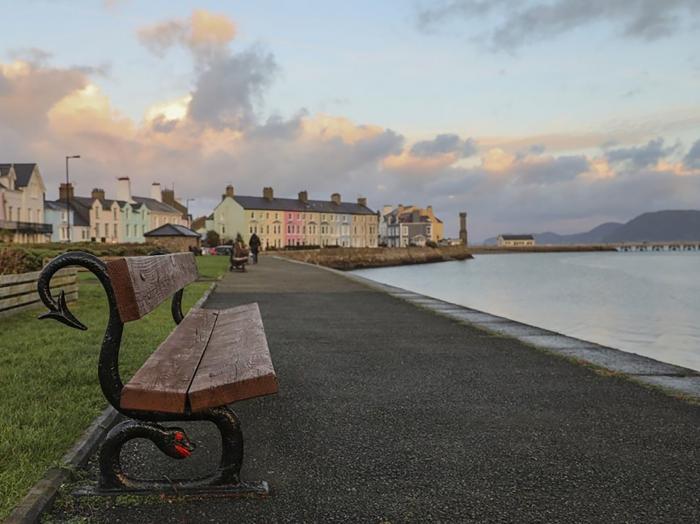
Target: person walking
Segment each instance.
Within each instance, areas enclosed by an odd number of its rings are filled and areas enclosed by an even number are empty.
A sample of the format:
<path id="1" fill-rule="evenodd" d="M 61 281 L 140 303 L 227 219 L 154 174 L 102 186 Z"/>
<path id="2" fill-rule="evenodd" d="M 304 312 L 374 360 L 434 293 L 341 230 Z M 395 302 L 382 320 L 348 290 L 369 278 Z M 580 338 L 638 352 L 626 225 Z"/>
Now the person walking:
<path id="1" fill-rule="evenodd" d="M 261 244 L 260 240 L 256 233 L 253 233 L 250 238 L 249 242 L 249 246 L 253 257 L 253 263 L 257 265 L 258 259 L 258 255 Z"/>

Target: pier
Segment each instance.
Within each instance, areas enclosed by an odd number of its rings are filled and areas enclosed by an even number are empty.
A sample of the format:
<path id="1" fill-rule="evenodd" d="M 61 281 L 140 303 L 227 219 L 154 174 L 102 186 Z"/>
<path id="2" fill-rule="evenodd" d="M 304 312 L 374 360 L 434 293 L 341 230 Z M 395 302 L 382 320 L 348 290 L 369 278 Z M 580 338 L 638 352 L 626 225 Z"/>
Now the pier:
<path id="1" fill-rule="evenodd" d="M 633 242 L 618 244 L 615 245 L 616 250 L 620 252 L 646 252 L 651 251 L 658 252 L 665 251 L 669 252 L 690 251 L 700 251 L 700 241 L 695 241 L 691 242 Z"/>
<path id="2" fill-rule="evenodd" d="M 266 478 L 274 491 L 268 500 L 126 500 L 100 501 L 71 498 L 69 485 L 48 517 L 53 521 L 86 519 L 91 522 L 160 522 L 184 520 L 194 522 L 360 522 L 447 521 L 470 522 L 695 522 L 700 511 L 700 458 L 697 441 L 700 407 L 631 381 L 614 371 L 596 371 L 511 337 L 507 331 L 486 330 L 476 322 L 484 317 L 473 313 L 449 317 L 425 306 L 435 301 L 406 292 L 388 292 L 325 269 L 263 256 L 247 273 L 228 273 L 204 306 L 216 308 L 258 301 L 279 380 L 279 396 L 256 399 L 237 405 L 246 439 L 245 478 Z M 129 466 L 154 476 L 170 467 L 148 443 L 138 452 L 147 459 Z M 208 439 L 201 449 L 217 445 L 207 427 L 195 423 L 185 429 L 197 439 Z M 676 368 L 667 364 L 664 373 L 672 375 Z M 89 467 L 82 477 L 96 474 Z M 640 377 L 650 372 L 639 368 Z"/>

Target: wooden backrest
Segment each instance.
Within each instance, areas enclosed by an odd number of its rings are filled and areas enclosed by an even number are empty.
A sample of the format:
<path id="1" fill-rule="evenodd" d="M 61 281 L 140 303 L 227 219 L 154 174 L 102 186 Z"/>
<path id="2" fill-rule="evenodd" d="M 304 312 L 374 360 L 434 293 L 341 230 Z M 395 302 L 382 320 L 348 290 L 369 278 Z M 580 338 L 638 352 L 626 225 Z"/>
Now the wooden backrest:
<path id="1" fill-rule="evenodd" d="M 113 260 L 107 263 L 108 271 L 116 297 L 119 312 L 122 323 L 139 319 L 154 309 L 165 300 L 183 287 L 197 279 L 198 275 L 194 254 L 190 253 L 179 253 L 175 254 L 132 257 L 126 257 Z"/>

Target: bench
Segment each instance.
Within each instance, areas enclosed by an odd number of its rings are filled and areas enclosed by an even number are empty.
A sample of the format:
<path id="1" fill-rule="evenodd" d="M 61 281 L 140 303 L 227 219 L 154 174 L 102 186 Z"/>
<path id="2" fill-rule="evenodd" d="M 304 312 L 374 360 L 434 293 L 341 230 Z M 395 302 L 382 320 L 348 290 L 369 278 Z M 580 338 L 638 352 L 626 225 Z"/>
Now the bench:
<path id="1" fill-rule="evenodd" d="M 101 493 L 153 493 L 237 495 L 266 495 L 270 491 L 266 482 L 241 482 L 240 474 L 243 458 L 243 439 L 238 418 L 228 405 L 237 401 L 276 393 L 278 388 L 258 306 L 254 303 L 226 309 L 204 309 L 195 307 L 185 317 L 181 310 L 183 288 L 198 277 L 194 256 L 189 253 L 120 258 L 106 263 L 88 253 L 68 252 L 52 260 L 43 270 L 38 281 L 39 296 L 50 311 L 39 318 L 52 318 L 72 327 L 87 329 L 67 308 L 64 293 L 54 298 L 50 290 L 51 277 L 66 266 L 83 266 L 97 276 L 105 291 L 109 304 L 109 319 L 99 358 L 98 375 L 103 393 L 112 406 L 127 418 L 110 430 L 101 447 L 99 457 L 100 476 L 97 491 Z M 124 471 L 120 459 L 121 448 L 130 440 L 139 438 L 151 440 L 162 452 L 175 459 L 187 459 L 196 449 L 182 428 L 165 426 L 160 423 L 174 421 L 210 421 L 216 425 L 221 435 L 222 449 L 218 470 L 206 476 L 194 479 L 164 480 L 134 478 Z M 123 384 L 119 372 L 118 356 L 124 324 L 141 318 L 172 296 L 171 310 L 176 326 L 164 342 L 155 350 L 127 384 Z"/>

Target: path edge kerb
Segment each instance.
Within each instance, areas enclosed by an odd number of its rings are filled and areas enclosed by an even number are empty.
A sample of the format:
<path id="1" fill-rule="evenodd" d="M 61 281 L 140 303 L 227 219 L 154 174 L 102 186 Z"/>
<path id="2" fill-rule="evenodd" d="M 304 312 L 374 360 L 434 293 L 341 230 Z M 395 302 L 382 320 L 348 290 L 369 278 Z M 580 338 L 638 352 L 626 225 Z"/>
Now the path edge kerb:
<path id="1" fill-rule="evenodd" d="M 108 406 L 97 416 L 79 439 L 67 453 L 61 458 L 59 466 L 49 468 L 43 477 L 31 487 L 29 491 L 12 511 L 4 521 L 4 524 L 28 524 L 38 522 L 42 514 L 51 507 L 61 486 L 71 480 L 74 471 L 86 464 L 90 456 L 95 452 L 103 437 L 117 422 L 122 417 L 112 406 Z M 210 286 L 195 304 L 193 304 L 192 309 L 201 308 L 222 278 L 218 277 Z"/>
<path id="2" fill-rule="evenodd" d="M 352 273 L 306 262 L 276 256 L 274 257 L 288 262 L 305 265 L 325 270 L 375 290 L 459 322 L 465 323 L 495 335 L 513 338 L 529 346 L 552 355 L 624 378 L 644 387 L 650 387 L 672 397 L 678 397 L 694 403 L 700 403 L 700 372 L 679 366 L 663 362 L 644 356 L 569 336 L 431 297 L 393 286 L 380 283 Z"/>

